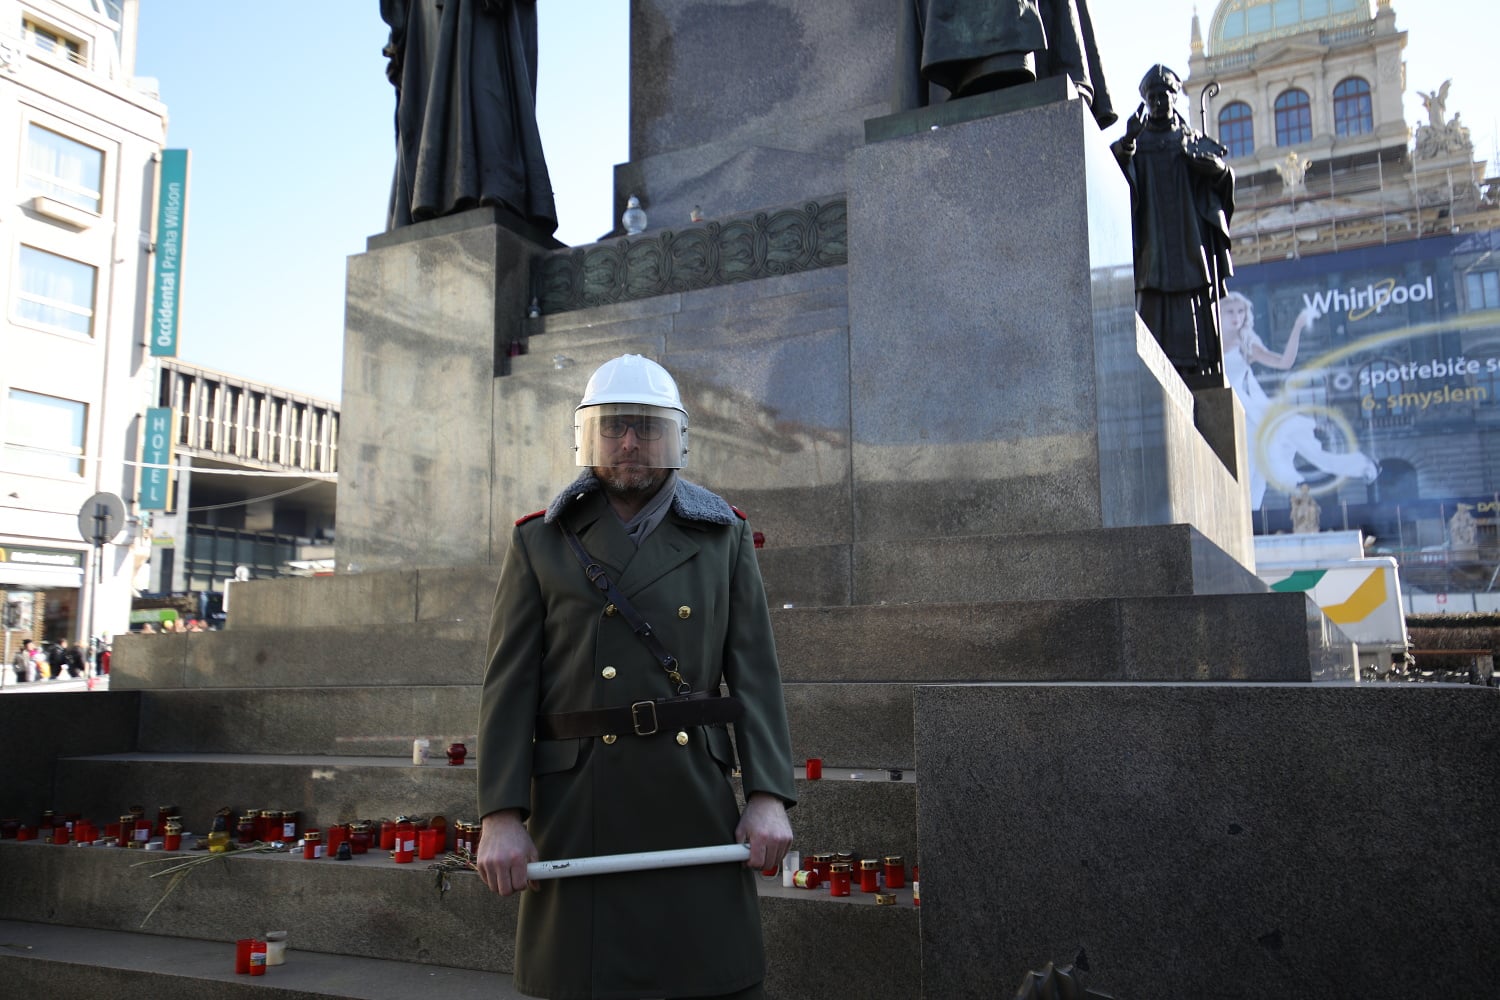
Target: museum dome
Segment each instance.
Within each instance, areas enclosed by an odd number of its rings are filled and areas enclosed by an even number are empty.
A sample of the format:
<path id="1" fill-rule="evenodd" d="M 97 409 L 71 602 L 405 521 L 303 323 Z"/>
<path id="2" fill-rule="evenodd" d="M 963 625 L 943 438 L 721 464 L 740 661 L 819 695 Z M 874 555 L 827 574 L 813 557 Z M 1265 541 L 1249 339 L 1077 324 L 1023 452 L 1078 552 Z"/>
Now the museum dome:
<path id="1" fill-rule="evenodd" d="M 1369 21 L 1372 17 L 1370 0 L 1223 0 L 1215 10 L 1210 29 L 1210 54 L 1219 55 L 1249 48 L 1261 42 L 1313 30 L 1340 27 Z"/>

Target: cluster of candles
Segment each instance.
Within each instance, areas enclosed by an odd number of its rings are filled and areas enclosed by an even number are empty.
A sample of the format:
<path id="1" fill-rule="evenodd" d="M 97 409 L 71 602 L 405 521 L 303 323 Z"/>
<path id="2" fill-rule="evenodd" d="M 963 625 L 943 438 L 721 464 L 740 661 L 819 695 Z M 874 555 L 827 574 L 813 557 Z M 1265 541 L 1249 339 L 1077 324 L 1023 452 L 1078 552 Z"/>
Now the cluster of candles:
<path id="1" fill-rule="evenodd" d="M 906 887 L 906 869 L 903 857 L 899 855 L 884 855 L 878 858 L 863 858 L 851 852 L 820 852 L 809 855 L 805 867 L 799 851 L 789 851 L 783 860 L 782 877 L 784 886 L 806 889 L 816 889 L 827 883 L 831 896 L 850 896 L 855 883 L 861 892 L 876 894 L 876 904 L 893 904 L 896 900 L 891 890 Z M 919 866 L 912 869 L 913 905 L 920 905 Z"/>
<path id="2" fill-rule="evenodd" d="M 225 807 L 216 814 L 205 842 L 209 852 L 225 852 L 237 845 L 284 843 L 308 860 L 326 857 L 346 860 L 374 849 L 388 851 L 397 863 L 431 859 L 450 851 L 469 858 L 478 852 L 481 824 L 458 821 L 450 825 L 442 815 L 426 818 L 401 816 L 393 820 L 363 820 L 331 824 L 324 830 L 301 827 L 300 814 L 294 810 L 247 810 L 239 814 Z M 116 822 L 102 826 L 75 813 L 60 817 L 47 810 L 35 826 L 15 820 L 0 821 L 0 839 L 39 840 L 56 845 L 76 844 L 174 851 L 183 849 L 184 828 L 176 806 L 161 806 L 153 821 L 141 806 L 134 806 Z"/>
<path id="3" fill-rule="evenodd" d="M 35 826 L 15 820 L 0 821 L 0 838 L 26 841 L 38 839 L 56 845 L 71 844 L 146 848 L 154 839 L 162 842 L 161 846 L 175 851 L 180 845 L 181 825 L 176 806 L 162 806 L 155 820 L 148 818 L 143 807 L 133 806 L 115 822 L 101 826 L 80 814 L 66 814 L 60 817 L 52 810 L 44 811 Z"/>

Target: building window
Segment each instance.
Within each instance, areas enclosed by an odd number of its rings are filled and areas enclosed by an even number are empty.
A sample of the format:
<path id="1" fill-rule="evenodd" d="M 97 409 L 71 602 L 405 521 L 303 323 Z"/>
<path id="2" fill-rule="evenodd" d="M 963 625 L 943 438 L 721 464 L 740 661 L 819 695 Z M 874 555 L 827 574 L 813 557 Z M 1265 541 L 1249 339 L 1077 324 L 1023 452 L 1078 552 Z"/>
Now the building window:
<path id="1" fill-rule="evenodd" d="M 26 42 L 39 50 L 63 57 L 75 64 L 82 66 L 86 65 L 83 41 L 69 36 L 57 29 L 30 18 L 23 18 L 23 31 Z"/>
<path id="2" fill-rule="evenodd" d="M 84 472 L 84 447 L 88 405 L 83 403 L 16 389 L 10 389 L 5 424 L 5 455 L 10 465 L 30 473 L 57 476 L 82 476 Z"/>
<path id="3" fill-rule="evenodd" d="M 102 205 L 103 152 L 32 123 L 28 129 L 26 169 L 26 184 L 31 191 L 98 214 Z"/>
<path id="4" fill-rule="evenodd" d="M 92 335 L 97 269 L 84 263 L 23 245 L 20 249 L 20 278 L 16 309 L 19 320 L 41 326 L 87 336 Z"/>
<path id="5" fill-rule="evenodd" d="M 1373 121 L 1370 85 L 1364 80 L 1354 76 L 1338 84 L 1333 93 L 1335 131 L 1337 136 L 1354 136 L 1373 132 Z"/>
<path id="6" fill-rule="evenodd" d="M 1312 139 L 1310 102 L 1308 94 L 1301 90 L 1293 89 L 1285 92 L 1277 98 L 1274 105 L 1276 137 L 1276 143 L 1279 148 L 1309 141 Z"/>
<path id="7" fill-rule="evenodd" d="M 1251 155 L 1254 148 L 1254 142 L 1252 112 L 1248 104 L 1236 101 L 1226 106 L 1219 114 L 1219 141 L 1228 148 L 1228 154 L 1231 158 Z"/>
<path id="8" fill-rule="evenodd" d="M 1500 273 L 1495 270 L 1487 270 L 1465 274 L 1466 299 L 1468 310 L 1473 311 L 1491 309 L 1500 309 Z"/>

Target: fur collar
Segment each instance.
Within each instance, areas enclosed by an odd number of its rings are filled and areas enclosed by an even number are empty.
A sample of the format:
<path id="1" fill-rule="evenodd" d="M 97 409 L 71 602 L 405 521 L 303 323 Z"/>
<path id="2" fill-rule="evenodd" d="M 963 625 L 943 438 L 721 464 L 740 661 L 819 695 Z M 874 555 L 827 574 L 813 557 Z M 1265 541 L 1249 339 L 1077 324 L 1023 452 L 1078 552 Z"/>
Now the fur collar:
<path id="1" fill-rule="evenodd" d="M 679 475 L 672 502 L 672 511 L 683 519 L 723 525 L 734 524 L 737 518 L 732 507 L 722 498 L 703 487 L 687 481 Z M 590 470 L 585 469 L 577 479 L 557 495 L 547 509 L 544 520 L 548 523 L 555 521 L 574 502 L 602 489 L 602 485 Z"/>

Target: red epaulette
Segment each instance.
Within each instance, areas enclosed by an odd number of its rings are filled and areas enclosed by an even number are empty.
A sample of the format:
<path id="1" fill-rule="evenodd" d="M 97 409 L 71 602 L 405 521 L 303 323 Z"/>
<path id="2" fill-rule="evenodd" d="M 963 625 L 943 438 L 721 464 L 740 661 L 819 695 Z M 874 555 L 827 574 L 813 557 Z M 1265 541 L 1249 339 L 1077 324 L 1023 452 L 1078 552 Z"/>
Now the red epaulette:
<path id="1" fill-rule="evenodd" d="M 516 520 L 514 524 L 518 527 L 532 520 L 542 516 L 547 512 L 543 509 L 526 515 Z"/>
<path id="2" fill-rule="evenodd" d="M 738 508 L 731 504 L 732 511 L 742 520 L 748 521 L 748 517 L 747 514 Z"/>

